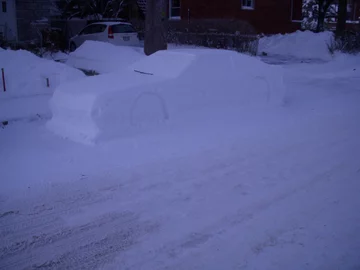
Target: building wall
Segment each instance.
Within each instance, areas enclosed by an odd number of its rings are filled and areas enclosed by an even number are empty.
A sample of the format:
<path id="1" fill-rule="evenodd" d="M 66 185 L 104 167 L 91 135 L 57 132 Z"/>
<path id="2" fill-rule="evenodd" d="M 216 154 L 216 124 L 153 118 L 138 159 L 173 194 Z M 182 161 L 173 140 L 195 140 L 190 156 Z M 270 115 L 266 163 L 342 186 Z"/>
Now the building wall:
<path id="1" fill-rule="evenodd" d="M 294 21 L 300 21 L 302 18 L 302 0 L 255 0 L 255 8 L 252 10 L 243 10 L 241 4 L 241 0 L 181 0 L 181 19 L 185 20 L 192 19 L 237 19 L 247 21 L 254 26 L 258 32 L 267 34 L 272 33 L 278 33 L 291 32 L 300 29 L 300 23 Z"/>
<path id="2" fill-rule="evenodd" d="M 351 20 L 355 20 L 360 21 L 360 0 L 353 0 L 352 7 L 353 11 L 352 12 Z"/>
<path id="3" fill-rule="evenodd" d="M 38 39 L 38 35 L 35 28 L 31 23 L 35 21 L 43 18 L 47 18 L 51 15 L 52 5 L 50 0 L 16 0 L 16 11 L 18 31 L 18 37 L 19 41 L 28 41 Z"/>
<path id="4" fill-rule="evenodd" d="M 16 42 L 17 40 L 17 29 L 16 14 L 16 10 L 15 1 L 13 0 L 1 0 L 0 3 L 0 32 L 6 40 L 12 42 Z M 7 3 L 6 4 L 6 11 L 5 13 L 2 9 L 3 2 Z"/>

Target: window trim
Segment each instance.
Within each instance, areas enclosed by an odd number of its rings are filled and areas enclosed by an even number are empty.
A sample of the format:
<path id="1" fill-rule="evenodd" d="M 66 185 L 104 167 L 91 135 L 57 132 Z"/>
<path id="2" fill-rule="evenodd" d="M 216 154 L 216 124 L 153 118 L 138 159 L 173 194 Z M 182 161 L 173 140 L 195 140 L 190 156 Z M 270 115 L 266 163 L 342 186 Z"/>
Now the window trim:
<path id="1" fill-rule="evenodd" d="M 255 10 L 255 0 L 251 0 L 252 4 L 251 6 L 244 5 L 244 0 L 241 0 L 241 8 L 244 10 Z"/>
<path id="2" fill-rule="evenodd" d="M 181 20 L 181 15 L 179 16 L 172 16 L 172 8 L 173 10 L 172 1 L 174 0 L 169 0 L 169 16 L 168 16 L 170 20 Z M 180 9 L 180 14 L 181 12 L 181 0 L 179 0 L 180 5 L 179 6 L 178 8 Z"/>

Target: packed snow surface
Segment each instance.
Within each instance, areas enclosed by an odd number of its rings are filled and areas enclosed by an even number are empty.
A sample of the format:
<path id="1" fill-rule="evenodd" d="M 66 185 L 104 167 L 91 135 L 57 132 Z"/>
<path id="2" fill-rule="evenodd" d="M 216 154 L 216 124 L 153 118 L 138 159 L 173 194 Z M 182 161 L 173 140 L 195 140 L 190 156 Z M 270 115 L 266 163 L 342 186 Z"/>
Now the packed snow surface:
<path id="1" fill-rule="evenodd" d="M 132 64 L 144 56 L 141 48 L 125 46 L 116 46 L 105 42 L 91 41 L 87 40 L 78 49 L 70 54 L 67 59 L 66 64 L 74 67 L 86 70 L 92 70 L 97 72 L 101 74 L 103 73 L 107 73 L 122 69 Z"/>
<path id="2" fill-rule="evenodd" d="M 3 91 L 3 83 L 1 75 L 0 78 L 0 120 L 10 120 L 26 118 L 31 118 L 50 113 L 49 109 L 48 102 L 56 87 L 64 83 L 77 80 L 86 76 L 82 72 L 66 65 L 49 60 L 43 59 L 27 51 L 21 50 L 16 51 L 10 50 L 0 51 L 0 68 L 4 68 L 6 92 Z"/>
<path id="3" fill-rule="evenodd" d="M 258 53 L 261 54 L 264 52 L 270 55 L 293 57 L 303 59 L 314 59 L 329 60 L 331 59 L 331 55 L 328 49 L 328 46 L 331 42 L 333 38 L 333 32 L 314 33 L 310 31 L 297 31 L 290 34 L 280 34 L 269 36 L 264 37 L 259 40 L 259 44 Z"/>
<path id="4" fill-rule="evenodd" d="M 188 102 L 189 111 L 181 110 L 177 118 L 173 119 L 170 112 L 166 124 L 149 129 L 138 128 L 138 133 L 97 144 L 91 147 L 56 136 L 45 128 L 46 121 L 42 120 L 26 123 L 17 122 L 0 129 L 0 269 L 147 269 L 165 270 L 214 269 L 271 270 L 288 269 L 297 270 L 360 269 L 360 139 L 360 94 L 359 57 L 338 55 L 330 62 L 323 64 L 304 63 L 298 64 L 287 63 L 283 70 L 283 82 L 287 90 L 284 105 L 276 106 L 261 102 L 264 80 L 250 81 L 252 74 L 266 75 L 268 67 L 241 57 L 244 64 L 236 74 L 245 81 L 244 86 L 235 79 L 221 85 L 214 83 L 217 62 L 204 62 L 203 71 L 191 76 L 192 65 L 198 61 L 197 54 L 196 58 L 186 60 L 186 69 L 173 68 L 166 78 L 134 72 L 147 78 L 137 83 L 127 79 L 126 85 L 136 87 L 148 80 L 151 86 L 156 79 L 162 85 L 173 79 L 185 87 L 182 91 L 170 84 L 162 91 L 185 93 L 184 99 L 187 103 L 193 93 L 194 104 Z M 81 112 L 88 101 L 103 96 L 94 94 L 103 90 L 105 95 L 127 91 L 116 91 L 114 84 L 116 78 L 104 74 L 102 88 L 90 87 L 88 98 L 86 88 L 103 79 L 80 80 L 79 84 L 70 83 L 68 89 L 62 85 L 58 87 L 66 105 L 73 97 Z M 238 89 L 242 97 L 249 81 L 257 94 L 237 107 L 232 89 Z M 159 66 L 149 70 L 146 64 L 137 64 L 148 73 L 162 72 Z M 205 101 L 217 98 L 219 102 L 198 103 L 201 92 Z M 226 73 L 218 73 L 219 79 L 224 79 Z M 186 88 L 191 82 L 195 83 L 193 88 Z M 235 59 L 234 71 L 239 68 Z M 274 76 L 280 71 L 275 67 Z M 220 90 L 224 95 L 216 95 Z"/>
<path id="5" fill-rule="evenodd" d="M 55 133 L 65 138 L 84 143 L 93 143 L 103 139 L 114 138 L 127 135 L 136 127 L 153 125 L 185 121 L 200 117 L 207 119 L 213 117 L 225 110 L 236 109 L 250 105 L 257 106 L 267 104 L 282 105 L 286 90 L 283 84 L 283 73 L 282 68 L 268 65 L 255 58 L 230 51 L 189 49 L 186 50 L 160 51 L 135 63 L 126 69 L 110 74 L 88 78 L 58 87 L 51 101 L 52 112 L 53 116 L 47 127 Z"/>

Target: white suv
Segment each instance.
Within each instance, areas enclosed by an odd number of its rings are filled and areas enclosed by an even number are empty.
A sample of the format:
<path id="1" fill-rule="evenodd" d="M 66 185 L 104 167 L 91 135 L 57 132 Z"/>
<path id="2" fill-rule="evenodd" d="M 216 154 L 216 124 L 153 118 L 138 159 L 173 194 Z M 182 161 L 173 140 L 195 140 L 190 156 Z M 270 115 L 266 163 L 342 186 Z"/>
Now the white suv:
<path id="1" fill-rule="evenodd" d="M 87 26 L 75 36 L 70 39 L 70 52 L 74 51 L 80 46 L 87 40 L 100 41 L 104 42 L 108 42 L 115 45 L 126 46 L 140 46 L 140 41 L 138 37 L 138 33 L 130 23 L 120 22 L 98 22 L 87 25 Z"/>

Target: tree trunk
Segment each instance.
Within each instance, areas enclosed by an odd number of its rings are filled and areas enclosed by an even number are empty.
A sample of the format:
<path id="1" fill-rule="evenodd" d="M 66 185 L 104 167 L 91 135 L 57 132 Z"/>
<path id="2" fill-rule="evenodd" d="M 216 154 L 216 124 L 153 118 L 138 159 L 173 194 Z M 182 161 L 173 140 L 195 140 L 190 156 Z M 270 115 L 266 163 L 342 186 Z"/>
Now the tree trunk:
<path id="1" fill-rule="evenodd" d="M 144 52 L 146 55 L 150 55 L 160 50 L 167 50 L 167 44 L 165 24 L 166 4 L 165 0 L 147 0 L 146 6 L 145 25 L 145 37 Z"/>
<path id="2" fill-rule="evenodd" d="M 319 8 L 318 20 L 317 25 L 316 32 L 320 32 L 324 31 L 324 26 L 325 16 L 325 12 L 321 11 L 320 8 L 319 6 Z"/>
<path id="3" fill-rule="evenodd" d="M 324 23 L 326 15 L 327 12 L 330 6 L 334 1 L 335 0 L 319 0 L 318 3 L 319 8 L 318 15 L 318 21 L 317 25 L 316 32 L 320 32 L 324 31 Z"/>
<path id="4" fill-rule="evenodd" d="M 337 22 L 336 29 L 336 37 L 341 37 L 344 33 L 346 29 L 347 10 L 347 0 L 339 0 L 339 5 Z"/>

